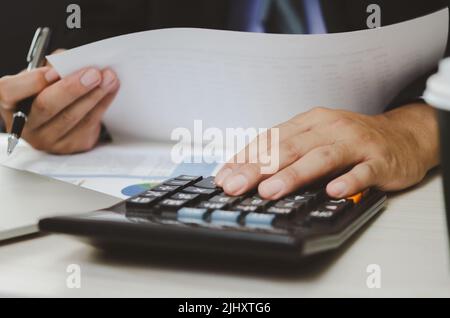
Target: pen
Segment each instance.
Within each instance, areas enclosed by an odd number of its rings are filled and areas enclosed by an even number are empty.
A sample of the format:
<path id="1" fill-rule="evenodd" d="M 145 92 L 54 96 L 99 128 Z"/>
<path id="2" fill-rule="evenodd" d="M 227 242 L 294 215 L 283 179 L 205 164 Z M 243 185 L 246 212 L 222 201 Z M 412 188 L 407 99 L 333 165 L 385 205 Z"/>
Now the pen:
<path id="1" fill-rule="evenodd" d="M 50 40 L 51 30 L 46 27 L 41 27 L 37 29 L 32 41 L 30 49 L 27 58 L 28 67 L 27 68 L 27 72 L 42 66 L 45 61 L 45 57 Z M 17 104 L 16 111 L 13 116 L 13 122 L 10 134 L 9 133 L 7 151 L 8 155 L 12 154 L 20 138 L 31 108 L 31 106 L 34 100 L 35 96 L 31 96 Z"/>

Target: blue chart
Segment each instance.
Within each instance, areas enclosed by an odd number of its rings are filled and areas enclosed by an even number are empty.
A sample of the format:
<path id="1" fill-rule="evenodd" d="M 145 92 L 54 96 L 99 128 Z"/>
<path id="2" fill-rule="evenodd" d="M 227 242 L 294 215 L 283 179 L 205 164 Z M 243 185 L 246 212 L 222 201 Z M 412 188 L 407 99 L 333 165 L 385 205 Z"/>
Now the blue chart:
<path id="1" fill-rule="evenodd" d="M 211 175 L 217 166 L 217 164 L 215 163 L 208 164 L 204 163 L 180 163 L 174 170 L 170 176 L 159 176 L 161 177 L 153 176 L 152 175 L 151 180 L 165 180 L 170 178 L 174 178 L 180 175 L 187 175 L 202 176 L 206 177 Z M 146 182 L 148 183 L 143 183 L 131 185 L 127 186 L 121 190 L 122 195 L 129 197 L 135 196 L 150 189 L 154 186 L 160 182 L 151 183 L 153 182 Z"/>
<path id="2" fill-rule="evenodd" d="M 145 183 L 141 184 L 137 184 L 125 187 L 121 192 L 124 195 L 130 197 L 135 196 L 141 193 L 150 189 L 150 188 L 155 185 L 151 183 Z"/>

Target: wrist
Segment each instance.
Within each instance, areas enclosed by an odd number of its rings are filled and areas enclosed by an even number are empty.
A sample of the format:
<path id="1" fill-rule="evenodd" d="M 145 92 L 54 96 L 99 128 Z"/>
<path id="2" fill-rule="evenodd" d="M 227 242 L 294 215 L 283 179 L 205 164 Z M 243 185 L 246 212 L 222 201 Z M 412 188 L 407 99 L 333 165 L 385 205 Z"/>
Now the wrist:
<path id="1" fill-rule="evenodd" d="M 404 106 L 381 115 L 385 118 L 387 124 L 398 132 L 406 139 L 406 143 L 415 148 L 416 157 L 427 171 L 437 166 L 440 162 L 439 147 L 439 135 L 437 119 L 435 110 L 430 106 L 423 103 L 418 103 Z"/>

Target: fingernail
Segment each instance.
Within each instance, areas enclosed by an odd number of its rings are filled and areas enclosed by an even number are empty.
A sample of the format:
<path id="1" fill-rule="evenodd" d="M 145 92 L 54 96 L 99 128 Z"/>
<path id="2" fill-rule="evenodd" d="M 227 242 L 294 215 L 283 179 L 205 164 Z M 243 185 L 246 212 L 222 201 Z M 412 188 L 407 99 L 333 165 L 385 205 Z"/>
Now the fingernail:
<path id="1" fill-rule="evenodd" d="M 59 78 L 59 74 L 57 73 L 55 69 L 52 68 L 52 69 L 46 72 L 44 76 L 47 81 L 47 82 L 51 83 L 55 81 Z"/>
<path id="2" fill-rule="evenodd" d="M 108 88 L 115 82 L 116 78 L 115 74 L 112 71 L 108 70 L 103 73 L 103 80 L 101 86 L 102 88 L 106 89 Z"/>
<path id="3" fill-rule="evenodd" d="M 283 181 L 279 180 L 274 180 L 272 181 L 268 181 L 263 183 L 260 188 L 260 193 L 263 197 L 267 198 L 271 198 L 282 192 L 285 188 L 285 184 Z"/>
<path id="4" fill-rule="evenodd" d="M 330 195 L 338 197 L 342 197 L 346 195 L 348 191 L 347 183 L 340 181 L 339 182 L 333 183 L 331 183 L 328 189 Z"/>
<path id="5" fill-rule="evenodd" d="M 94 69 L 90 69 L 83 74 L 80 80 L 81 84 L 85 86 L 86 87 L 91 87 L 99 83 L 101 79 L 99 71 Z"/>
<path id="6" fill-rule="evenodd" d="M 232 172 L 233 171 L 229 168 L 224 168 L 226 169 L 221 170 L 217 175 L 215 179 L 215 183 L 219 186 L 222 186 L 224 181 Z"/>
<path id="7" fill-rule="evenodd" d="M 242 175 L 238 175 L 234 177 L 224 185 L 224 188 L 227 193 L 235 194 L 239 194 L 245 190 L 248 184 L 248 182 L 246 178 Z"/>

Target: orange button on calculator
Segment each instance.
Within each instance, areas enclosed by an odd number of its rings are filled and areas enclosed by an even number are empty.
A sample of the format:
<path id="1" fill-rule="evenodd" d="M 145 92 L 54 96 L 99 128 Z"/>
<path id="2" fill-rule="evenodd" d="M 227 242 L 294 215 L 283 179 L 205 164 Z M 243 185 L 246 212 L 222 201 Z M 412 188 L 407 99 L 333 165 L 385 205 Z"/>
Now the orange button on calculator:
<path id="1" fill-rule="evenodd" d="M 362 198 L 368 194 L 369 190 L 365 190 L 367 191 L 361 192 L 359 193 L 347 198 L 349 200 L 353 201 L 354 204 L 357 204 L 361 202 Z"/>

